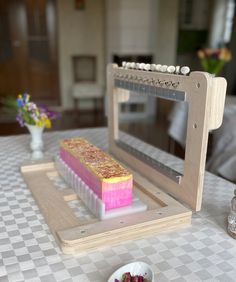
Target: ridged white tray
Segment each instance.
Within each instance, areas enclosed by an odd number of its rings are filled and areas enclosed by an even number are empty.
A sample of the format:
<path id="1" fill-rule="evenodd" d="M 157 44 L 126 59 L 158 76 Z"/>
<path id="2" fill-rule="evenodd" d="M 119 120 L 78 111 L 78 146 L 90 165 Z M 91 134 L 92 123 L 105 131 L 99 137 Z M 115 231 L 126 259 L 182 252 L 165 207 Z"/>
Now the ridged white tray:
<path id="1" fill-rule="evenodd" d="M 74 173 L 72 169 L 58 156 L 56 159 L 55 164 L 59 174 L 61 175 L 71 188 L 75 190 L 75 191 L 79 197 L 93 214 L 97 217 L 102 220 L 117 217 L 123 215 L 139 212 L 147 210 L 147 205 L 142 202 L 137 196 L 133 195 L 132 204 L 128 206 L 113 209 L 106 211 L 105 208 L 105 204 L 98 197 L 81 179 L 78 175 Z"/>

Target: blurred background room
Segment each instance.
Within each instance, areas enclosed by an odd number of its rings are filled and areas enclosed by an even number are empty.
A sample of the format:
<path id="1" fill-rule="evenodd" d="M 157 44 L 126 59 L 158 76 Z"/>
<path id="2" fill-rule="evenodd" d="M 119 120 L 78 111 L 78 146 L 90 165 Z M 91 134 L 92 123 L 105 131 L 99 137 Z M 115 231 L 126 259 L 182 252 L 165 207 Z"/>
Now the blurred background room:
<path id="1" fill-rule="evenodd" d="M 236 153 L 236 61 L 236 21 L 234 0 L 41 0 L 0 0 L 0 97 L 2 102 L 0 110 L 0 135 L 4 136 L 27 133 L 27 129 L 18 125 L 14 112 L 7 110 L 4 106 L 4 97 L 16 97 L 20 93 L 30 93 L 31 99 L 37 103 L 46 105 L 60 113 L 60 118 L 53 121 L 52 130 L 61 130 L 91 127 L 102 127 L 107 125 L 108 111 L 106 89 L 106 65 L 112 62 L 121 65 L 122 61 L 150 63 L 170 65 L 189 66 L 192 71 L 204 71 L 200 50 L 215 50 L 215 48 L 226 48 L 231 54 L 217 74 L 226 78 L 228 83 L 224 122 L 222 128 L 209 138 L 208 155 L 208 169 L 234 182 L 236 172 L 228 172 L 228 168 L 236 163 L 236 157 L 228 163 L 229 159 L 225 160 L 221 148 L 229 148 L 228 156 Z M 134 96 L 128 103 L 120 104 L 120 129 L 178 156 L 184 159 L 185 132 L 180 130 L 183 123 L 182 118 L 184 111 L 177 109 L 173 103 L 165 100 Z"/>

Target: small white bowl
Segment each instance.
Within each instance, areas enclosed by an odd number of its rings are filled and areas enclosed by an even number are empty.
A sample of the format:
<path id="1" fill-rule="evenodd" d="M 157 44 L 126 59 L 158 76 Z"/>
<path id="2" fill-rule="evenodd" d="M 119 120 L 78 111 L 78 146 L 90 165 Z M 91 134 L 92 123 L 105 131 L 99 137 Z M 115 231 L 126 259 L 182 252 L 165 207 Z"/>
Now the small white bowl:
<path id="1" fill-rule="evenodd" d="M 107 282 L 114 282 L 117 278 L 120 282 L 123 274 L 129 272 L 132 274 L 130 275 L 143 275 L 145 279 L 146 278 L 148 282 L 154 282 L 154 274 L 152 270 L 149 265 L 143 262 L 134 262 L 125 265 L 116 270 L 109 278 Z"/>

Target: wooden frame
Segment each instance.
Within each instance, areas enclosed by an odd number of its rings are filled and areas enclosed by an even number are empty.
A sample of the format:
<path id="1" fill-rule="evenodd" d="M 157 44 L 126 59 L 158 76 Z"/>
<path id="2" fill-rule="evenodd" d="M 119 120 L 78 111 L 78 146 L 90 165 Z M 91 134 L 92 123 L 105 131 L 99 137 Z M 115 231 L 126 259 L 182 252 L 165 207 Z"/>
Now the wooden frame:
<path id="1" fill-rule="evenodd" d="M 21 166 L 21 172 L 55 238 L 64 253 L 73 253 L 86 251 L 104 246 L 120 243 L 126 240 L 137 239 L 147 235 L 152 235 L 159 232 L 176 229 L 190 224 L 192 212 L 178 201 L 182 201 L 196 210 L 200 209 L 201 202 L 204 170 L 208 131 L 221 126 L 226 88 L 226 81 L 222 78 L 213 78 L 209 74 L 198 72 L 192 73 L 189 77 L 169 74 L 129 70 L 110 65 L 108 68 L 107 83 L 110 100 L 109 125 L 109 144 L 111 152 L 117 157 L 130 166 L 134 181 L 134 192 L 147 206 L 147 210 L 128 215 L 119 216 L 115 218 L 103 220 L 94 219 L 90 220 L 83 220 L 75 216 L 72 210 L 66 202 L 79 198 L 71 188 L 61 191 L 56 188 L 49 177 L 58 174 L 52 161 L 39 163 L 29 163 Z M 189 102 L 189 110 L 187 132 L 186 153 L 183 176 L 172 170 L 163 170 L 163 163 L 158 169 L 141 160 L 121 146 L 118 141 L 118 103 L 129 99 L 129 90 L 138 87 L 138 91 L 178 101 L 180 100 Z M 174 199 L 165 192 L 173 195 L 177 200 Z"/>
<path id="2" fill-rule="evenodd" d="M 201 206 L 204 174 L 208 137 L 209 131 L 217 128 L 222 124 L 225 97 L 226 93 L 226 81 L 224 78 L 214 77 L 207 73 L 201 72 L 193 72 L 188 76 L 156 72 L 145 71 L 130 69 L 125 69 L 116 65 L 109 65 L 107 71 L 107 86 L 109 98 L 109 145 L 111 153 L 148 179 L 154 183 L 160 188 L 182 202 L 186 204 L 194 210 L 200 210 Z M 129 99 L 129 91 L 137 91 L 145 95 L 151 95 L 162 98 L 177 101 L 184 101 L 188 102 L 189 109 L 188 113 L 187 130 L 184 170 L 183 175 L 177 173 L 167 168 L 161 171 L 154 168 L 136 157 L 119 144 L 118 139 L 118 103 Z M 164 165 L 160 163 L 160 168 Z"/>

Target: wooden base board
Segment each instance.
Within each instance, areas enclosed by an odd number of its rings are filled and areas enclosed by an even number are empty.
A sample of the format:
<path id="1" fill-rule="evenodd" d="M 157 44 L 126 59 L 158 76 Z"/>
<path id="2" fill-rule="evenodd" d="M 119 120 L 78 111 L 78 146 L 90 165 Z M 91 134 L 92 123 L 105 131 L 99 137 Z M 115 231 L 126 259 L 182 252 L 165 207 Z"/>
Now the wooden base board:
<path id="1" fill-rule="evenodd" d="M 67 189 L 60 191 L 55 187 L 49 176 L 58 174 L 52 161 L 43 163 L 25 164 L 21 166 L 21 172 L 44 217 L 59 245 L 63 252 L 67 254 L 77 253 L 94 249 L 99 247 L 121 243 L 128 240 L 143 238 L 144 236 L 151 235 L 164 231 L 173 230 L 191 224 L 191 218 L 192 212 L 175 200 L 166 194 L 146 179 L 132 171 L 134 178 L 134 192 L 148 207 L 147 211 L 139 212 L 135 214 L 127 215 L 123 215 L 116 218 L 101 221 L 97 219 L 87 220 L 82 220 L 74 215 L 72 210 L 66 202 L 74 200 L 78 197 L 72 189 Z"/>

